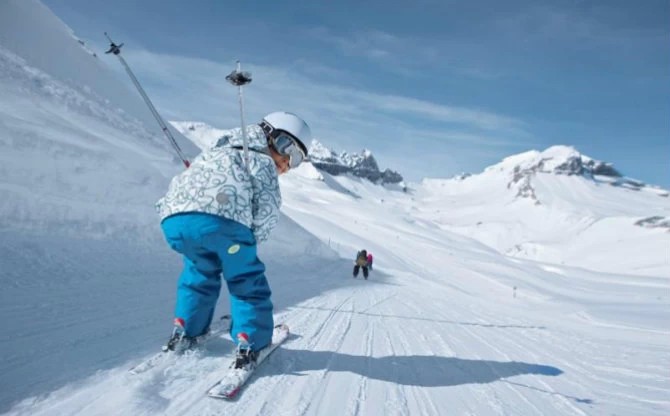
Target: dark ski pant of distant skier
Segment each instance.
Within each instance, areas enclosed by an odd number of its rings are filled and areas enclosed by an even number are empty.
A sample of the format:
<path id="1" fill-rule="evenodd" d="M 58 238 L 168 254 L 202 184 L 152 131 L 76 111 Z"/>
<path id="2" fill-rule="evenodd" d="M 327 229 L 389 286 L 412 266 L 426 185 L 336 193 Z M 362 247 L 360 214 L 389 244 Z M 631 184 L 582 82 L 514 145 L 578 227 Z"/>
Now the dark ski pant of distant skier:
<path id="1" fill-rule="evenodd" d="M 265 274 L 265 266 L 257 256 L 256 240 L 251 229 L 237 222 L 217 216 L 201 213 L 188 213 L 174 215 L 166 218 L 161 225 L 167 241 L 171 248 L 183 255 L 184 267 L 178 283 L 175 316 L 183 318 L 186 324 L 185 331 L 187 336 L 198 336 L 206 332 L 211 323 L 221 287 L 221 275 L 225 280 L 229 291 L 232 317 L 231 335 L 235 340 L 238 333 L 246 331 L 252 344 L 252 350 L 258 350 L 270 344 L 274 325 L 273 320 L 273 306 L 270 299 L 271 293 Z"/>
<path id="2" fill-rule="evenodd" d="M 353 277 L 355 278 L 358 276 L 359 270 L 360 269 L 362 268 L 364 278 L 367 279 L 368 277 L 368 268 L 367 266 L 363 266 L 355 265 L 353 271 Z"/>

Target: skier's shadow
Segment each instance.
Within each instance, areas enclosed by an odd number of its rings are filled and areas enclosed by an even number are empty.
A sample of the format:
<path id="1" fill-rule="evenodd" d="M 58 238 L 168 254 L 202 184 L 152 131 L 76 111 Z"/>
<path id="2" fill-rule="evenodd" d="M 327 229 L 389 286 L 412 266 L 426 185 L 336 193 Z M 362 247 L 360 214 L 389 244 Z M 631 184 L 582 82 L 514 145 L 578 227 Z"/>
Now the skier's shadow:
<path id="1" fill-rule="evenodd" d="M 407 386 L 434 387 L 490 383 L 508 377 L 525 374 L 532 374 L 548 376 L 558 376 L 564 371 L 552 366 L 513 361 L 505 362 L 486 360 L 476 360 L 448 357 L 415 355 L 407 356 L 389 356 L 377 357 L 361 356 L 325 351 L 293 350 L 282 347 L 276 355 L 278 362 L 288 363 L 280 372 L 290 371 L 293 375 L 311 371 L 326 370 L 330 372 L 349 372 L 369 378 Z"/>
<path id="2" fill-rule="evenodd" d="M 482 384 L 489 383 L 517 375 L 530 374 L 549 376 L 558 376 L 564 372 L 560 369 L 552 366 L 514 361 L 505 362 L 488 360 L 478 360 L 428 355 L 393 356 L 374 357 L 354 355 L 328 351 L 299 350 L 282 347 L 269 358 L 270 362 L 274 361 L 278 364 L 268 366 L 259 372 L 259 376 L 290 373 L 298 376 L 310 371 L 326 370 L 330 372 L 349 372 L 369 378 L 403 385 L 425 387 L 455 386 L 469 384 Z M 230 352 L 232 341 L 223 338 L 211 339 L 206 348 L 210 354 L 225 354 Z M 289 335 L 289 341 L 301 337 L 294 333 Z"/>
<path id="3" fill-rule="evenodd" d="M 280 348 L 270 360 L 276 362 L 259 371 L 258 376 L 290 373 L 296 375 L 303 375 L 310 371 L 347 372 L 360 375 L 364 377 L 401 385 L 423 387 L 445 387 L 472 384 L 485 384 L 500 381 L 568 399 L 579 403 L 594 404 L 593 400 L 586 398 L 580 398 L 519 383 L 512 383 L 505 378 L 528 374 L 544 376 L 557 376 L 563 373 L 561 369 L 547 365 L 513 361 L 504 362 L 498 361 L 465 359 L 454 357 L 426 356 L 422 355 L 369 357 L 325 351 L 315 351 Z"/>

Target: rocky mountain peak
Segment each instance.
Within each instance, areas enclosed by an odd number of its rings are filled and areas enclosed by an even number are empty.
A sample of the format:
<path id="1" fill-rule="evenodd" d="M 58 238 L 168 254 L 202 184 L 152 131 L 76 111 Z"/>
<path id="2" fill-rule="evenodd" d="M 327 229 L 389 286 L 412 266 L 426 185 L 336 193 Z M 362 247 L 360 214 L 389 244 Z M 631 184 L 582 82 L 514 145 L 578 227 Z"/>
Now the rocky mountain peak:
<path id="1" fill-rule="evenodd" d="M 396 184 L 402 182 L 403 178 L 399 173 L 389 169 L 381 171 L 378 164 L 371 151 L 367 149 L 363 149 L 360 153 L 355 153 L 341 152 L 339 155 L 316 140 L 313 140 L 309 148 L 309 152 L 310 160 L 315 167 L 332 175 L 340 175 L 349 173 L 355 176 L 367 179 L 375 183 L 388 184 Z"/>
<path id="2" fill-rule="evenodd" d="M 614 168 L 612 164 L 594 159 L 582 154 L 570 146 L 557 145 L 550 147 L 543 152 L 531 151 L 507 157 L 499 164 L 489 167 L 486 171 L 498 171 L 509 172 L 510 178 L 508 189 L 517 189 L 517 196 L 534 200 L 537 205 L 541 202 L 536 197 L 532 182 L 532 178 L 538 174 L 573 175 L 634 190 L 639 190 L 648 186 L 644 183 L 624 176 Z M 659 193 L 659 195 L 666 196 L 668 194 Z"/>

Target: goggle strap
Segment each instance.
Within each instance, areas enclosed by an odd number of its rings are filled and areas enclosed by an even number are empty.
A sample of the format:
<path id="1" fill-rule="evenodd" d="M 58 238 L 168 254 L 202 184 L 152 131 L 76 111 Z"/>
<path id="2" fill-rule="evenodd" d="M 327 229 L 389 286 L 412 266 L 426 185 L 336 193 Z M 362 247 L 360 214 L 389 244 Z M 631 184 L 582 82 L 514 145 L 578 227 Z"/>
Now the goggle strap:
<path id="1" fill-rule="evenodd" d="M 271 125 L 264 120 L 259 124 L 259 125 L 269 139 L 270 145 L 274 147 L 275 147 L 275 143 L 274 145 L 275 140 L 274 135 L 271 133 L 275 130 L 274 129 Z"/>
<path id="2" fill-rule="evenodd" d="M 266 135 L 271 136 L 271 134 L 274 129 L 270 124 L 264 121 L 262 121 L 259 125 L 265 133 Z"/>

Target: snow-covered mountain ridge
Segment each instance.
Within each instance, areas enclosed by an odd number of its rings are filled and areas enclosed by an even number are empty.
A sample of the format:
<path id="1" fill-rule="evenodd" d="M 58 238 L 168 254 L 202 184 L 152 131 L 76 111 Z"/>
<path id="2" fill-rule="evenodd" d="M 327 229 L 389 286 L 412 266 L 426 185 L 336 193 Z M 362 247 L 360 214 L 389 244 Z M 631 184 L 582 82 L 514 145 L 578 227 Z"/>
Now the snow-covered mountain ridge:
<path id="1" fill-rule="evenodd" d="M 339 155 L 335 152 L 321 143 L 317 140 L 312 140 L 309 148 L 310 160 L 314 166 L 333 175 L 348 174 L 367 179 L 374 183 L 389 184 L 400 184 L 404 181 L 402 175 L 397 172 L 387 168 L 383 171 L 381 171 L 375 158 L 370 150 L 364 149 L 359 153 L 350 153 L 343 151 Z"/>
<path id="2" fill-rule="evenodd" d="M 208 149 L 215 145 L 219 138 L 226 134 L 229 130 L 216 128 L 206 123 L 202 122 L 176 121 L 170 121 L 170 124 L 178 131 L 190 140 L 201 150 Z"/>
<path id="3" fill-rule="evenodd" d="M 612 165 L 580 154 L 576 149 L 566 146 L 553 146 L 542 152 L 532 151 L 510 156 L 476 174 L 464 175 L 449 179 L 425 179 L 417 189 L 417 215 L 432 221 L 446 229 L 472 237 L 506 255 L 554 263 L 571 264 L 602 271 L 625 271 L 634 274 L 657 273 L 670 274 L 670 268 L 667 259 L 650 268 L 645 254 L 669 242 L 670 226 L 670 201 L 666 190 L 624 177 Z M 604 248 L 621 261 L 613 262 L 604 260 L 602 252 Z"/>
<path id="4" fill-rule="evenodd" d="M 365 149 L 360 153 L 354 153 L 342 152 L 338 154 L 314 138 L 308 146 L 309 161 L 318 169 L 333 175 L 350 174 L 354 176 L 367 179 L 374 183 L 383 184 L 396 184 L 404 188 L 403 178 L 398 172 L 388 169 L 381 171 L 375 158 L 370 150 Z M 210 147 L 228 130 L 219 129 L 202 122 L 171 121 L 172 125 L 180 132 L 191 140 L 202 149 Z"/>
<path id="5" fill-rule="evenodd" d="M 606 183 L 611 185 L 624 187 L 635 190 L 642 190 L 652 192 L 664 197 L 668 197 L 668 191 L 648 185 L 640 181 L 625 177 L 614 168 L 612 164 L 593 159 L 582 154 L 572 147 L 558 145 L 549 148 L 541 152 L 537 151 L 530 151 L 508 157 L 498 164 L 489 167 L 484 171 L 505 172 L 512 172 L 508 187 L 517 189 L 517 195 L 533 199 L 537 204 L 542 203 L 537 198 L 532 183 L 532 178 L 539 174 L 574 175 L 581 176 L 600 183 Z"/>

